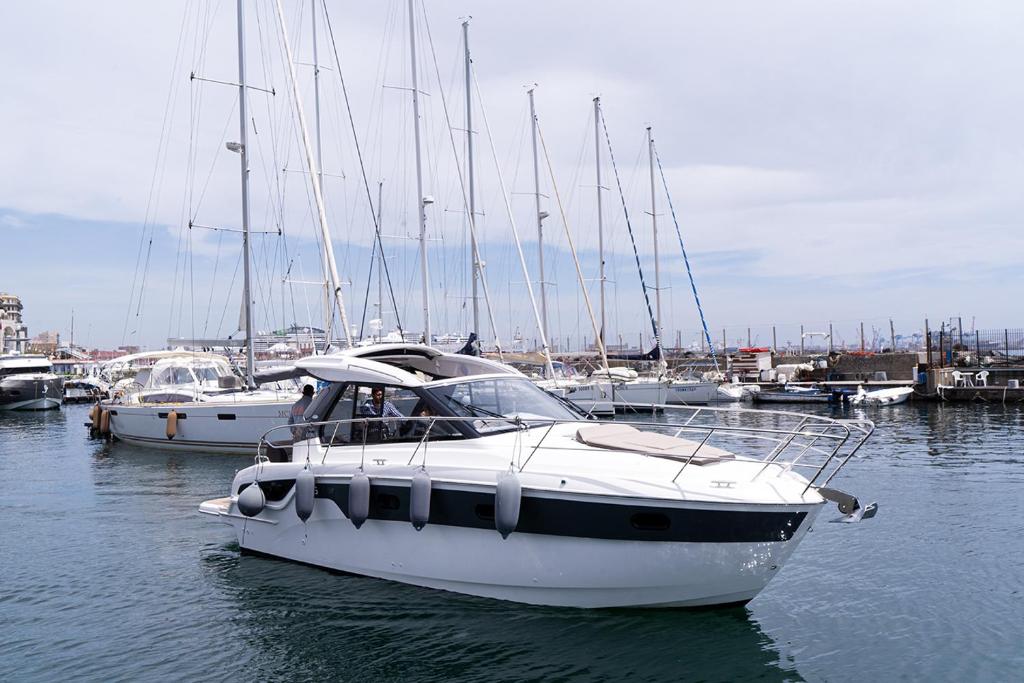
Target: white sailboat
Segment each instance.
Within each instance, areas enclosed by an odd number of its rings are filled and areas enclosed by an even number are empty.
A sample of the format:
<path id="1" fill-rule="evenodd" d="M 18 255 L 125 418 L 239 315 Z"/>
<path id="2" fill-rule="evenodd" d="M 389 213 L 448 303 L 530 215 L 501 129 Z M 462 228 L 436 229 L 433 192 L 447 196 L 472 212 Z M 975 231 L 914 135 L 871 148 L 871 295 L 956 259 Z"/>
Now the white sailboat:
<path id="1" fill-rule="evenodd" d="M 237 1 L 239 128 L 239 143 L 228 143 L 227 148 L 240 154 L 243 251 L 243 312 L 246 347 L 244 378 L 235 375 L 226 361 L 190 353 L 157 363 L 141 391 L 123 395 L 101 403 L 93 426 L 125 442 L 164 448 L 221 453 L 251 452 L 269 429 L 288 423 L 291 406 L 301 397 L 298 388 L 262 390 L 256 386 L 250 264 L 250 241 L 247 89 L 245 64 L 244 0 Z M 278 16 L 306 160 L 319 220 L 324 266 L 347 341 L 352 341 L 324 208 L 321 184 L 304 116 L 282 11 L 278 3 Z M 287 448 L 288 441 L 278 445 Z"/>

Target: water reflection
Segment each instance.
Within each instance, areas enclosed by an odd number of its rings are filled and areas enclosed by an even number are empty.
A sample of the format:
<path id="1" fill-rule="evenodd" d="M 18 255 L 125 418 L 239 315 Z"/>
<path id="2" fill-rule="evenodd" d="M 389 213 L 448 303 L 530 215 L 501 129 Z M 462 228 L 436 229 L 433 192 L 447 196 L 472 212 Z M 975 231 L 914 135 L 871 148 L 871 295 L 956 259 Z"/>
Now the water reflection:
<path id="1" fill-rule="evenodd" d="M 235 470 L 250 464 L 252 458 L 168 452 L 89 440 L 84 427 L 88 405 L 41 413 L 0 413 L 0 476 L 5 482 L 0 562 L 0 664 L 21 679 L 217 679 L 240 674 L 259 679 L 382 679 L 723 680 L 862 679 L 1013 680 L 1020 672 L 1024 548 L 1018 528 L 1024 509 L 1021 439 L 1024 411 L 1020 405 L 911 404 L 873 410 L 815 410 L 818 414 L 872 419 L 879 430 L 838 479 L 839 487 L 880 504 L 879 516 L 860 525 L 819 523 L 776 578 L 747 608 L 709 611 L 584 611 L 524 607 L 329 572 L 287 562 L 240 555 L 231 530 L 196 513 L 201 500 L 224 495 Z"/>
<path id="2" fill-rule="evenodd" d="M 337 574 L 267 558 L 238 554 L 237 545 L 207 547 L 202 560 L 206 574 L 220 589 L 233 610 L 232 624 L 258 655 L 254 664 L 262 675 L 301 678 L 333 677 L 343 670 L 346 678 L 439 680 L 518 679 L 659 680 L 698 679 L 725 680 L 798 680 L 793 662 L 784 661 L 772 640 L 750 619 L 746 608 L 707 610 L 578 610 L 532 607 L 418 588 L 364 577 Z"/>

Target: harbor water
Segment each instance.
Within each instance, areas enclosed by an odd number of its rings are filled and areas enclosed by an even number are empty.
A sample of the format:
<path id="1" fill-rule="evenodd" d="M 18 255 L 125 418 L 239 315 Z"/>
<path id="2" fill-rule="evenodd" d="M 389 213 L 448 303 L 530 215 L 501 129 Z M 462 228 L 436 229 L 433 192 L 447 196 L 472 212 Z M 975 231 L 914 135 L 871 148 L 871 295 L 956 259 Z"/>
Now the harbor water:
<path id="1" fill-rule="evenodd" d="M 524 606 L 411 587 L 241 554 L 230 529 L 197 514 L 200 501 L 225 495 L 234 472 L 250 463 L 252 458 L 170 453 L 87 439 L 87 405 L 43 413 L 0 413 L 0 679 L 15 681 L 86 680 L 453 680 L 760 680 L 860 681 L 869 680 L 1020 680 L 1024 664 L 1024 410 L 1022 406 L 910 404 L 863 411 L 879 428 L 837 485 L 879 505 L 878 517 L 858 524 L 829 524 L 839 513 L 831 506 L 766 591 L 744 607 L 701 610 L 572 610 Z"/>

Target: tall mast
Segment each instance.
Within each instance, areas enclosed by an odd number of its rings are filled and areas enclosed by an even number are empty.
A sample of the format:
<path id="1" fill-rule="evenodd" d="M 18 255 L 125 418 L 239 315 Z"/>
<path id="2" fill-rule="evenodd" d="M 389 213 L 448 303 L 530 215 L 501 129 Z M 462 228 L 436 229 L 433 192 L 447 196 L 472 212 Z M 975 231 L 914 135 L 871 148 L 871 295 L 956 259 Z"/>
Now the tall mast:
<path id="1" fill-rule="evenodd" d="M 282 4 L 280 0 L 275 0 L 275 6 L 281 39 L 285 52 L 287 70 L 304 154 L 309 178 L 312 186 L 314 201 L 318 215 L 321 238 L 332 294 L 333 304 L 337 306 L 347 346 L 351 347 L 353 343 L 342 290 L 342 283 L 337 269 L 317 165 L 310 139 L 297 77 Z M 328 333 L 330 328 L 330 321 L 328 321 Z"/>
<path id="2" fill-rule="evenodd" d="M 383 314 L 383 279 L 384 259 L 383 246 L 382 241 L 378 240 L 376 244 L 379 258 L 377 273 L 378 305 L 378 318 L 380 322 L 380 328 L 378 331 L 378 341 L 382 341 L 384 321 Z M 382 195 L 383 181 L 381 180 L 378 185 L 377 226 L 381 226 L 382 216 Z"/>
<path id="3" fill-rule="evenodd" d="M 601 162 L 600 123 L 600 97 L 595 97 L 593 101 L 594 105 L 595 135 L 595 152 L 597 215 L 599 258 L 600 317 L 600 335 L 602 343 L 607 333 L 606 326 L 606 299 L 605 284 L 606 286 L 603 228 L 602 197 Z"/>
<path id="4" fill-rule="evenodd" d="M 319 118 L 319 61 L 316 46 L 316 0 L 311 0 L 309 14 L 312 19 L 313 39 L 313 115 L 316 128 L 316 175 L 322 188 L 324 184 L 324 147 L 321 134 L 321 118 Z M 331 286 L 328 281 L 328 274 L 327 249 L 320 255 L 324 265 L 324 352 L 327 353 L 327 349 L 331 344 L 331 320 L 332 316 L 331 305 Z M 315 354 L 316 348 L 314 343 L 313 351 Z"/>
<path id="5" fill-rule="evenodd" d="M 539 166 L 537 142 L 537 120 L 534 102 L 534 89 L 528 90 L 531 123 L 535 189 L 535 203 L 538 239 L 538 259 L 541 308 L 542 336 L 547 339 L 549 331 L 549 324 L 546 293 L 546 284 L 544 266 L 543 231 L 543 219 L 546 215 L 542 213 L 540 206 Z"/>
<path id="6" fill-rule="evenodd" d="M 655 277 L 656 325 L 656 344 L 663 338 L 663 324 L 661 302 L 661 293 L 660 268 L 657 224 L 655 178 L 654 144 L 652 132 L 652 128 L 648 125 L 647 130 L 648 136 L 650 179 L 651 201 L 651 212 L 653 236 L 653 245 Z"/>
<path id="7" fill-rule="evenodd" d="M 323 187 L 323 174 L 320 89 L 320 73 L 318 59 L 317 21 L 317 0 L 311 0 L 312 41 L 313 57 L 314 96 L 315 136 L 317 167 L 317 174 L 321 187 Z M 332 312 L 330 289 L 327 273 L 328 268 L 326 253 L 322 253 L 322 258 L 324 269 L 324 318 L 325 332 L 324 349 L 325 353 L 330 343 L 330 335 Z"/>
<path id="8" fill-rule="evenodd" d="M 414 5 L 414 0 L 408 0 L 408 6 L 412 79 L 412 90 L 416 170 L 417 206 L 420 231 L 421 269 L 421 279 L 423 306 L 424 342 L 429 345 L 432 341 L 430 319 L 428 258 L 425 209 L 426 203 L 423 192 L 422 175 L 421 144 L 418 79 L 416 52 L 416 35 Z"/>
<path id="9" fill-rule="evenodd" d="M 465 76 L 467 159 L 469 220 L 472 228 L 475 220 L 475 184 L 473 154 L 472 99 L 471 90 L 471 57 L 469 45 L 469 19 L 462 23 L 465 52 Z M 477 256 L 478 248 L 475 230 L 471 230 L 472 290 L 473 331 L 479 335 L 480 331 L 478 283 L 480 276 L 480 268 Z"/>
<path id="10" fill-rule="evenodd" d="M 251 389 L 255 387 L 253 373 L 255 364 L 253 343 L 250 265 L 250 257 L 249 175 L 247 151 L 247 102 L 245 68 L 244 15 L 243 0 L 237 0 L 237 32 L 239 88 L 240 138 L 241 199 L 243 242 L 243 293 L 245 317 L 246 357 L 246 386 Z"/>

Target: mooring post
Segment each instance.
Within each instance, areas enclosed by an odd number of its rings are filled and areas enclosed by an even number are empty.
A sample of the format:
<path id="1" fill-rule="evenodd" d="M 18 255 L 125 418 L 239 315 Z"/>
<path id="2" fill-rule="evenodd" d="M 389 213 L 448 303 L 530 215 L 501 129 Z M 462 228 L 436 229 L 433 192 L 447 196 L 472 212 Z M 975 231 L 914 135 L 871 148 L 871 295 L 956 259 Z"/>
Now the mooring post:
<path id="1" fill-rule="evenodd" d="M 940 368 L 945 368 L 945 343 L 944 345 L 945 327 L 944 322 L 940 324 L 940 334 L 939 339 L 938 350 L 940 358 Z"/>
<path id="2" fill-rule="evenodd" d="M 928 319 L 926 317 L 924 326 L 925 330 L 925 338 L 927 359 L 927 363 L 930 370 L 932 363 L 932 356 L 931 341 L 929 325 Z"/>

